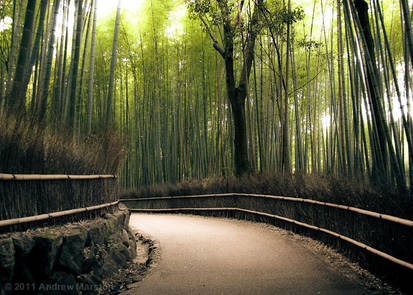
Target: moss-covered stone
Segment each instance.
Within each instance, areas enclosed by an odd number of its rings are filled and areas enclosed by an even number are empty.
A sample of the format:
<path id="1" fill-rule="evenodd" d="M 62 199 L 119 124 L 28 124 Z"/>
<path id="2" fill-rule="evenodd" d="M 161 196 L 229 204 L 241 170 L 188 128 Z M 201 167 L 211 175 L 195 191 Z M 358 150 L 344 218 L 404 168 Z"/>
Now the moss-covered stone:
<path id="1" fill-rule="evenodd" d="M 125 266 L 127 261 L 131 260 L 131 258 L 127 247 L 120 243 L 116 243 L 118 244 L 112 244 L 109 248 L 109 254 L 112 259 L 116 264 L 119 267 L 123 267 Z"/>
<path id="2" fill-rule="evenodd" d="M 130 219 L 130 213 L 129 211 L 125 211 L 125 214 L 124 227 L 127 228 L 129 227 Z"/>
<path id="3" fill-rule="evenodd" d="M 14 241 L 10 238 L 3 238 L 5 239 L 0 239 L 0 282 L 10 282 L 12 278 L 13 274 L 13 271 L 15 263 L 15 250 L 13 242 Z"/>
<path id="4" fill-rule="evenodd" d="M 78 230 L 74 230 L 69 232 L 70 233 L 65 234 L 63 242 L 61 249 L 61 253 L 58 261 L 58 265 L 66 269 L 75 275 L 79 275 L 82 271 L 83 255 L 83 250 L 85 245 L 87 234 L 85 231 Z"/>
<path id="5" fill-rule="evenodd" d="M 21 233 L 17 233 L 12 236 L 13 242 L 15 248 L 16 254 L 20 257 L 27 257 L 28 255 L 32 250 L 35 244 L 35 242 L 31 234 L 25 233 L 26 234 Z"/>
<path id="6" fill-rule="evenodd" d="M 44 284 L 45 288 L 48 289 L 46 288 L 52 289 L 49 291 L 45 290 L 44 294 L 81 294 L 80 291 L 82 290 L 78 290 L 77 285 L 76 277 L 72 274 L 62 271 L 54 271 L 47 283 Z M 41 285 L 39 285 L 39 291 L 43 291 L 40 289 Z"/>
<path id="7" fill-rule="evenodd" d="M 32 250 L 35 244 L 35 240 L 34 240 L 32 235 L 28 233 L 15 233 L 12 237 L 15 249 L 15 258 L 14 277 L 14 281 L 23 282 L 34 282 L 34 278 L 28 266 L 27 268 L 28 262 L 28 255 Z"/>
<path id="8" fill-rule="evenodd" d="M 121 242 L 127 247 L 129 247 L 130 242 L 128 233 L 126 233 L 128 232 L 124 229 L 123 228 L 120 234 Z"/>
<path id="9" fill-rule="evenodd" d="M 57 259 L 58 253 L 63 241 L 62 235 L 53 231 L 44 231 L 34 237 L 35 243 L 33 249 L 29 255 L 29 266 L 36 279 L 41 281 L 48 278 L 52 273 L 53 268 Z"/>
<path id="10" fill-rule="evenodd" d="M 106 229 L 106 224 L 104 223 L 98 222 L 100 223 L 95 222 L 90 228 L 88 231 L 87 241 L 86 242 L 86 246 L 90 246 L 95 244 L 100 244 L 104 243 L 106 236 L 106 232 L 105 227 Z"/>
<path id="11" fill-rule="evenodd" d="M 0 294 L 2 283 L 14 281 L 41 284 L 45 286 L 50 286 L 56 283 L 66 285 L 75 284 L 80 282 L 99 285 L 128 264 L 136 255 L 136 243 L 134 235 L 126 225 L 129 212 L 122 211 L 116 214 L 108 214 L 103 218 L 80 224 L 71 224 L 61 227 L 54 227 L 14 234 L 0 238 Z M 55 294 L 77 294 L 70 291 Z"/>

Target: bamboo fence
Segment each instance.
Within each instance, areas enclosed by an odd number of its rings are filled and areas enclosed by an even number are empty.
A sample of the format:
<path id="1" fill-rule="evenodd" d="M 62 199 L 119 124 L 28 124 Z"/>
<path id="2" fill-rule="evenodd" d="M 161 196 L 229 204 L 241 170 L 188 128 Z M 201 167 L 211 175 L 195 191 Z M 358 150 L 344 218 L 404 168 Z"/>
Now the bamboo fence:
<path id="1" fill-rule="evenodd" d="M 21 230 L 45 224 L 50 224 L 59 220 L 64 222 L 73 221 L 86 218 L 92 218 L 112 208 L 118 204 L 118 192 L 117 177 L 113 175 L 64 175 L 8 174 L 0 174 L 0 232 Z"/>
<path id="2" fill-rule="evenodd" d="M 332 238 L 340 240 L 399 266 L 413 274 L 413 251 L 411 247 L 413 243 L 413 221 L 397 217 L 348 206 L 300 198 L 256 194 L 229 193 L 225 194 L 215 194 L 183 196 L 124 199 L 120 200 L 133 212 L 142 212 L 189 213 L 198 214 L 202 212 L 227 212 L 233 212 L 252 215 L 271 220 L 277 220 L 277 224 L 288 224 L 314 232 L 312 236 L 322 233 Z"/>

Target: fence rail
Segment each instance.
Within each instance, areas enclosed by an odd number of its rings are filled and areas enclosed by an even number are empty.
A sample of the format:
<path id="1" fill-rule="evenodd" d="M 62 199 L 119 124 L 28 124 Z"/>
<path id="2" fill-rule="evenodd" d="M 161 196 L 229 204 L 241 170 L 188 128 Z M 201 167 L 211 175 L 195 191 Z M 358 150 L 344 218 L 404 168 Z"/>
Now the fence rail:
<path id="1" fill-rule="evenodd" d="M 180 208 L 192 208 L 196 210 L 204 208 L 237 208 L 237 210 L 248 210 L 279 217 L 304 224 L 329 231 L 358 242 L 407 262 L 413 265 L 413 251 L 411 247 L 413 243 L 413 221 L 384 214 L 374 212 L 353 207 L 299 198 L 254 194 L 230 193 L 226 194 L 216 194 L 185 196 L 157 197 L 149 198 L 122 199 L 121 201 L 131 209 L 149 210 L 176 210 Z"/>
<path id="2" fill-rule="evenodd" d="M 73 221 L 81 217 L 92 217 L 102 211 L 113 206 L 118 200 L 118 192 L 117 177 L 113 175 L 74 175 L 52 174 L 48 175 L 28 174 L 8 174 L 0 173 L 0 231 L 19 230 L 26 229 L 31 222 L 38 222 L 47 223 L 48 221 L 60 219 L 62 220 Z"/>
<path id="3" fill-rule="evenodd" d="M 80 180 L 105 179 L 116 179 L 117 177 L 113 175 L 67 175 L 51 174 L 47 175 L 31 174 L 1 174 L 0 172 L 0 180 L 6 181 L 9 180 L 20 180 L 24 181 L 33 180 L 39 181 L 44 180 L 65 180 L 67 179 Z"/>
<path id="4" fill-rule="evenodd" d="M 225 197 L 234 197 L 238 196 L 249 197 L 263 198 L 277 200 L 283 200 L 287 201 L 312 204 L 345 210 L 355 212 L 363 215 L 385 220 L 404 225 L 409 227 L 413 227 L 413 221 L 389 215 L 366 210 L 354 207 L 348 206 L 308 199 L 302 198 L 289 197 L 268 195 L 258 194 L 234 193 L 225 193 L 221 194 L 212 194 L 198 195 L 178 196 L 158 197 L 142 198 L 126 199 L 122 199 L 122 201 L 127 202 L 131 202 L 136 201 L 141 202 L 157 200 L 172 200 L 176 199 L 197 198 Z"/>
<path id="5" fill-rule="evenodd" d="M 119 201 L 110 203 L 104 204 L 88 207 L 68 210 L 44 214 L 19 218 L 4 220 L 0 220 L 0 227 L 2 227 L 21 224 L 25 223 L 41 221 L 49 219 L 61 217 L 65 216 L 78 214 L 80 213 L 93 211 L 113 206 L 118 205 Z"/>

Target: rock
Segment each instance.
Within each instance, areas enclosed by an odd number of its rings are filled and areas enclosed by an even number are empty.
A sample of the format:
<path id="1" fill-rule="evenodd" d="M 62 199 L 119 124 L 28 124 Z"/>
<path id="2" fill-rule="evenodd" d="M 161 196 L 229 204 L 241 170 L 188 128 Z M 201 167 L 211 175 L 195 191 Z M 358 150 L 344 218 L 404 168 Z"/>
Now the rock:
<path id="1" fill-rule="evenodd" d="M 120 233 L 114 233 L 108 237 L 107 242 L 109 244 L 113 244 L 122 243 L 122 241 Z"/>
<path id="2" fill-rule="evenodd" d="M 107 219 L 103 221 L 104 237 L 104 242 L 107 242 L 108 238 L 115 232 L 116 232 L 115 225 L 115 223 L 113 219 Z"/>
<path id="3" fill-rule="evenodd" d="M 125 228 L 129 227 L 130 219 L 130 211 L 125 211 L 125 216 L 124 227 L 127 227 Z"/>
<path id="4" fill-rule="evenodd" d="M 102 268 L 103 270 L 102 266 L 100 269 L 94 270 L 87 274 L 87 276 L 89 279 L 90 280 L 96 284 L 101 284 L 102 280 L 103 280 L 104 276 L 102 273 Z"/>
<path id="5" fill-rule="evenodd" d="M 117 221 L 117 222 L 120 228 L 123 228 L 125 223 L 126 215 L 126 214 L 122 212 L 123 213 L 120 213 L 116 215 L 115 214 Z"/>
<path id="6" fill-rule="evenodd" d="M 92 279 L 90 275 L 86 274 L 83 274 L 79 276 L 77 280 L 79 284 L 80 285 L 87 286 L 91 286 L 96 284 L 96 281 Z"/>
<path id="7" fill-rule="evenodd" d="M 112 214 L 108 213 L 110 214 L 105 214 L 104 218 L 105 218 L 107 223 L 111 223 L 109 225 L 109 230 L 111 233 L 116 232 L 118 232 L 123 226 L 125 218 L 125 215 L 123 214 Z"/>
<path id="8" fill-rule="evenodd" d="M 121 236 L 121 240 L 123 244 L 127 247 L 129 247 L 129 242 L 130 244 L 129 237 L 129 236 L 126 230 L 124 229 L 122 229 Z"/>
<path id="9" fill-rule="evenodd" d="M 19 257 L 27 257 L 28 255 L 32 250 L 35 244 L 35 242 L 33 238 L 30 234 L 26 234 L 18 233 L 12 236 L 13 241 L 16 253 Z"/>
<path id="10" fill-rule="evenodd" d="M 75 275 L 79 275 L 82 271 L 83 257 L 83 250 L 85 245 L 87 234 L 86 232 L 78 229 L 72 231 L 64 236 L 63 243 L 61 247 L 61 252 L 60 256 L 58 260 L 58 264 L 65 269 L 69 270 L 71 272 Z"/>
<path id="11" fill-rule="evenodd" d="M 124 244 L 118 243 L 119 244 L 114 244 L 110 246 L 108 250 L 109 254 L 112 259 L 118 266 L 118 267 L 122 267 L 126 265 L 127 261 L 131 259 L 128 249 Z"/>
<path id="12" fill-rule="evenodd" d="M 108 213 L 103 216 L 103 218 L 107 220 L 112 220 L 116 219 L 115 215 L 111 213 Z"/>
<path id="13" fill-rule="evenodd" d="M 54 271 L 47 283 L 39 284 L 39 291 L 43 291 L 42 288 L 43 287 L 46 294 L 81 294 L 78 289 L 76 279 L 74 275 L 63 271 Z"/>
<path id="14" fill-rule="evenodd" d="M 15 255 L 14 280 L 18 282 L 34 282 L 33 276 L 28 266 L 29 262 L 28 261 L 28 256 L 31 251 L 35 245 L 35 241 L 32 235 L 28 233 L 15 233 L 12 237 L 15 250 L 16 254 Z"/>
<path id="15" fill-rule="evenodd" d="M 72 285 L 76 287 L 76 283 L 82 283 L 86 286 L 98 286 L 116 273 L 136 256 L 136 240 L 134 234 L 127 225 L 129 221 L 129 212 L 125 211 L 120 213 L 106 214 L 105 218 L 92 221 L 87 224 L 73 224 L 63 227 L 54 227 L 13 234 L 9 237 L 0 238 L 0 295 L 2 295 L 2 284 L 10 282 L 33 283 L 50 289 L 39 290 L 40 293 L 55 294 L 78 294 L 82 290 L 63 289 Z"/>
<path id="16" fill-rule="evenodd" d="M 59 234 L 51 231 L 45 231 L 34 237 L 35 245 L 28 258 L 29 267 L 34 275 L 37 281 L 42 281 L 50 276 L 57 258 L 58 253 L 63 241 L 63 237 Z"/>
<path id="17" fill-rule="evenodd" d="M 83 250 L 83 256 L 84 258 L 82 266 L 82 273 L 85 274 L 90 272 L 94 269 L 96 268 L 100 268 L 103 264 L 103 260 L 102 258 L 101 251 L 98 246 L 93 246 L 95 247 L 88 247 Z"/>
<path id="18" fill-rule="evenodd" d="M 105 238 L 105 223 L 99 223 L 101 222 L 97 223 L 94 223 L 92 227 L 88 230 L 88 233 L 86 245 L 89 246 L 93 244 L 101 244 L 104 242 Z"/>
<path id="19" fill-rule="evenodd" d="M 128 228 L 127 226 L 126 231 L 128 235 L 129 241 L 129 248 L 128 246 L 129 255 L 132 259 L 136 257 L 137 251 L 136 246 L 137 248 L 137 244 L 136 239 L 134 235 L 131 231 L 129 227 Z"/>
<path id="20" fill-rule="evenodd" d="M 132 259 L 136 258 L 137 254 L 136 246 L 131 245 L 128 249 L 128 251 L 130 259 Z"/>
<path id="21" fill-rule="evenodd" d="M 136 238 L 134 234 L 130 228 L 128 226 L 126 229 L 129 239 L 129 244 L 135 247 L 136 247 Z"/>
<path id="22" fill-rule="evenodd" d="M 114 261 L 109 253 L 105 252 L 103 256 L 103 260 L 104 262 L 101 268 L 93 270 L 94 276 L 101 278 L 105 278 L 110 276 L 117 272 L 120 267 L 120 265 L 119 265 Z"/>
<path id="23" fill-rule="evenodd" d="M 101 279 L 99 279 L 90 274 L 85 274 L 80 276 L 77 279 L 77 285 L 82 292 L 82 294 L 96 294 L 96 290 L 102 285 Z"/>
<path id="24" fill-rule="evenodd" d="M 12 280 L 14 267 L 15 265 L 15 251 L 13 241 L 11 238 L 3 238 L 5 239 L 0 239 L 0 282 L 9 282 Z"/>

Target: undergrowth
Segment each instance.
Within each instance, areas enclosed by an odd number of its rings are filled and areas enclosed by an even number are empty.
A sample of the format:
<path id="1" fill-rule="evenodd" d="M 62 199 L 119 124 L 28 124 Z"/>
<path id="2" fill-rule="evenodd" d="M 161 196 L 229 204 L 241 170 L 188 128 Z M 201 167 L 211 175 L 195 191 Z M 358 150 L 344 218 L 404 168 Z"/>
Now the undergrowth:
<path id="1" fill-rule="evenodd" d="M 413 200 L 408 192 L 403 194 L 384 187 L 375 187 L 357 179 L 320 175 L 295 175 L 285 176 L 273 174 L 261 174 L 241 177 L 219 177 L 188 181 L 176 184 L 169 184 L 169 183 L 144 186 L 136 190 L 125 191 L 120 198 L 132 198 L 166 196 L 191 195 L 219 193 L 250 193 L 276 195 L 305 198 L 361 208 L 376 212 L 398 216 L 406 218 L 413 218 Z"/>
<path id="2" fill-rule="evenodd" d="M 89 136 L 72 136 L 69 132 L 60 130 L 58 132 L 51 129 L 41 128 L 35 120 L 20 118 L 13 116 L 0 116 L 0 173 L 27 174 L 116 174 L 123 159 L 125 152 L 121 141 L 115 132 L 106 132 L 106 134 L 96 134 Z"/>

